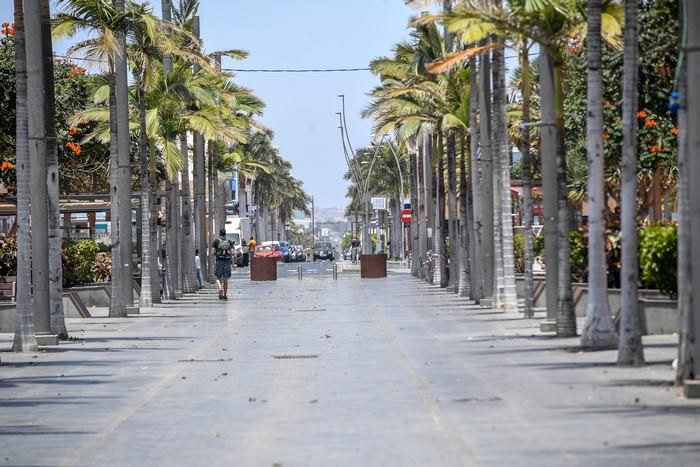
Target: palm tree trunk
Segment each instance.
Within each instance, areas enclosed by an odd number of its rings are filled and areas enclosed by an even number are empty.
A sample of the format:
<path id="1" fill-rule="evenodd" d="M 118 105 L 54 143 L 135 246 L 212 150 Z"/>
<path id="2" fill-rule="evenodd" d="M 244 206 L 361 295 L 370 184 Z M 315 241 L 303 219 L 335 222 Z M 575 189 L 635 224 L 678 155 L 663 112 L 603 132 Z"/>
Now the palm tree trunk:
<path id="1" fill-rule="evenodd" d="M 514 313 L 518 311 L 518 305 L 515 280 L 513 241 L 512 201 L 510 175 L 510 150 L 507 133 L 506 94 L 505 74 L 506 70 L 503 48 L 499 47 L 493 50 L 494 74 L 494 127 L 496 147 L 494 153 L 499 162 L 500 223 L 501 239 L 501 257 L 503 271 L 502 282 L 503 291 L 502 296 L 503 308 L 506 313 Z M 504 46 L 504 41 L 501 37 L 494 39 Z"/>
<path id="2" fill-rule="evenodd" d="M 416 210 L 418 243 L 417 256 L 415 259 L 419 265 L 426 259 L 428 248 L 427 223 L 428 215 L 426 197 L 427 190 L 425 189 L 426 179 L 426 164 L 425 166 L 426 153 L 424 144 L 417 144 L 417 155 L 416 165 L 417 173 L 417 203 Z M 427 272 L 422 265 L 419 269 L 419 274 L 418 278 L 427 281 Z"/>
<path id="3" fill-rule="evenodd" d="M 458 253 L 459 257 L 459 275 L 457 283 L 457 291 L 460 297 L 468 297 L 471 293 L 470 264 L 470 242 L 471 220 L 469 214 L 469 193 L 467 179 L 467 157 L 465 132 L 463 128 L 460 133 L 461 134 L 460 149 L 461 154 L 459 166 L 459 212 L 460 222 L 459 249 Z"/>
<path id="4" fill-rule="evenodd" d="M 576 335 L 576 319 L 572 294 L 572 281 L 570 269 L 569 220 L 569 207 L 567 189 L 566 157 L 564 141 L 564 123 L 563 96 L 561 76 L 561 68 L 558 63 L 554 69 L 556 124 L 556 159 L 557 181 L 557 208 L 558 222 L 557 226 L 558 248 L 558 264 L 557 317 L 556 324 L 558 337 L 568 337 Z"/>
<path id="5" fill-rule="evenodd" d="M 490 61 L 488 52 L 480 57 L 480 63 L 479 72 L 480 76 L 479 97 L 480 121 L 480 135 L 482 203 L 481 209 L 482 219 L 481 226 L 482 230 L 483 274 L 483 297 L 493 297 L 494 275 L 494 211 L 492 151 L 491 132 L 491 82 Z"/>
<path id="6" fill-rule="evenodd" d="M 692 303 L 692 261 L 691 254 L 692 248 L 690 227 L 690 175 L 689 170 L 690 156 L 688 144 L 688 139 L 687 75 L 687 63 L 682 65 L 679 80 L 679 93 L 681 101 L 678 111 L 678 126 L 680 130 L 678 144 L 678 164 L 679 174 L 678 197 L 678 213 L 679 217 L 678 228 L 678 265 L 678 297 L 679 331 L 678 362 L 675 379 L 676 385 L 682 385 L 686 379 L 694 379 L 696 375 L 694 364 L 695 318 Z"/>
<path id="7" fill-rule="evenodd" d="M 146 107 L 144 83 L 139 82 L 138 94 L 139 116 L 139 145 L 140 179 L 141 184 L 140 188 L 141 238 L 141 245 L 142 249 L 141 256 L 141 276 L 140 307 L 152 307 L 153 303 L 152 283 L 151 278 L 152 271 L 151 250 L 151 234 L 149 218 L 150 202 L 150 191 L 148 145 L 148 139 L 146 125 Z"/>
<path id="8" fill-rule="evenodd" d="M 531 95 L 530 78 L 529 49 L 526 41 L 521 48 L 522 101 L 522 117 L 523 125 L 521 131 L 521 139 L 520 150 L 522 155 L 523 205 L 524 271 L 524 311 L 527 318 L 534 318 L 534 303 L 533 256 L 534 246 L 533 231 L 532 176 L 530 146 L 530 99 Z"/>
<path id="9" fill-rule="evenodd" d="M 602 46 L 601 27 L 602 0 L 588 0 L 588 33 L 587 42 L 588 54 L 587 121 L 588 203 L 589 207 L 588 224 L 589 228 L 588 243 L 588 294 L 586 318 L 580 343 L 585 347 L 604 348 L 618 345 L 618 339 L 611 317 L 607 294 L 607 271 L 605 249 L 605 227 L 604 210 L 606 205 L 604 191 L 603 119 L 602 110 L 602 75 L 601 50 Z"/>
<path id="10" fill-rule="evenodd" d="M 551 52 L 545 51 L 539 57 L 541 104 L 540 153 L 543 189 L 544 219 L 544 256 L 546 279 L 546 298 L 547 320 L 551 322 L 557 321 L 558 313 L 557 303 L 558 299 L 558 207 L 557 156 L 559 141 L 559 133 L 557 125 L 557 104 L 556 100 L 557 86 L 555 78 L 556 58 Z M 575 325 L 573 335 L 575 335 Z"/>
<path id="11" fill-rule="evenodd" d="M 156 174 L 156 155 L 154 141 L 149 141 L 149 196 L 150 210 L 148 226 L 151 252 L 150 259 L 151 304 L 161 303 L 161 273 L 158 258 L 162 256 L 161 247 L 158 232 L 160 228 L 158 223 L 159 211 L 158 196 L 158 186 Z"/>
<path id="12" fill-rule="evenodd" d="M 132 276 L 132 252 L 133 248 L 132 237 L 131 181 L 130 136 L 129 131 L 129 118 L 128 75 L 126 49 L 126 35 L 121 32 L 116 35 L 120 51 L 114 59 L 115 63 L 115 79 L 117 134 L 117 156 L 118 160 L 117 175 L 121 188 L 116 194 L 119 198 L 118 208 L 120 212 L 119 219 L 121 259 L 120 263 L 112 263 L 114 268 L 116 264 L 122 269 L 122 273 L 118 276 L 121 283 L 112 285 L 122 287 L 125 307 L 133 307 L 134 303 Z M 117 11 L 124 11 L 124 0 L 114 0 Z"/>
<path id="13" fill-rule="evenodd" d="M 686 47 L 687 61 L 687 82 L 694 84 L 687 86 L 687 103 L 687 129 L 681 129 L 681 134 L 687 130 L 687 140 L 689 159 L 689 180 L 700 180 L 700 161 L 696 155 L 700 153 L 700 90 L 696 84 L 700 81 L 700 31 L 696 26 L 700 16 L 700 4 L 696 2 L 686 2 L 686 19 L 688 34 Z M 692 300 L 692 309 L 691 316 L 693 344 L 693 362 L 692 377 L 697 378 L 700 373 L 700 328 L 700 300 Z M 690 239 L 700 238 L 700 183 L 690 184 L 689 212 L 690 216 Z M 700 249 L 691 244 L 691 264 L 700 265 Z M 692 274 L 692 290 L 700 290 L 700 272 Z"/>
<path id="14" fill-rule="evenodd" d="M 436 197 L 436 204 L 439 208 L 437 220 L 439 223 L 439 257 L 440 255 L 439 266 L 441 268 L 440 281 L 440 288 L 446 288 L 448 284 L 450 272 L 448 268 L 447 251 L 446 239 L 444 226 L 446 223 L 446 205 L 445 162 L 442 133 L 438 135 L 439 149 L 441 155 L 438 169 L 440 172 L 438 190 Z"/>
<path id="15" fill-rule="evenodd" d="M 638 247 L 636 215 L 637 211 L 637 112 L 638 71 L 639 59 L 637 21 L 638 11 L 638 0 L 624 0 L 625 11 L 624 40 L 625 40 L 623 80 L 623 133 L 622 166 L 621 235 L 622 241 L 621 306 L 620 337 L 617 364 L 639 366 L 644 364 L 644 356 L 642 343 L 638 299 Z"/>
<path id="16" fill-rule="evenodd" d="M 444 216 L 444 206 L 443 201 L 444 190 L 442 190 L 443 168 L 442 146 L 441 141 L 436 144 L 437 147 L 433 154 L 438 159 L 434 161 L 435 173 L 433 187 L 433 196 L 434 200 L 433 205 L 434 220 L 433 235 L 433 253 L 434 257 L 433 264 L 433 272 L 432 283 L 443 288 L 443 261 L 444 263 L 443 249 L 442 220 Z M 437 134 L 440 135 L 439 129 Z"/>
<path id="17" fill-rule="evenodd" d="M 478 304 L 484 295 L 483 280 L 484 264 L 482 244 L 482 186 L 479 165 L 478 148 L 479 150 L 478 107 L 479 97 L 477 91 L 477 75 L 476 58 L 471 58 L 469 62 L 470 78 L 470 161 L 471 168 L 469 176 L 471 188 L 472 222 L 472 238 L 471 273 L 472 282 L 471 291 L 471 298 Z"/>
<path id="18" fill-rule="evenodd" d="M 44 93 L 45 75 L 42 44 L 41 15 L 38 1 L 33 3 L 25 3 L 24 18 L 27 79 L 27 92 L 28 128 L 32 191 L 31 213 L 32 279 L 34 326 L 36 333 L 50 334 L 49 271 L 49 260 L 47 198 L 47 142 Z"/>
<path id="19" fill-rule="evenodd" d="M 503 277 L 504 273 L 503 264 L 502 237 L 503 230 L 502 217 L 502 206 L 503 186 L 501 178 L 502 174 L 499 143 L 500 136 L 494 132 L 492 135 L 492 158 L 493 214 L 494 219 L 493 226 L 493 234 L 494 252 L 493 261 L 494 265 L 493 288 L 493 308 L 499 310 L 503 310 L 504 306 L 504 282 Z M 493 117 L 495 122 L 498 110 L 493 110 Z M 495 81 L 493 96 L 497 96 Z"/>
<path id="20" fill-rule="evenodd" d="M 426 256 L 430 250 L 433 254 L 438 254 L 434 247 L 435 229 L 435 194 L 434 186 L 437 182 L 434 180 L 433 143 L 432 136 L 426 136 L 424 140 L 423 167 L 424 201 L 426 224 Z M 427 273 L 425 277 L 426 282 L 433 283 L 433 274 Z"/>
<path id="21" fill-rule="evenodd" d="M 17 267 L 15 331 L 12 349 L 16 352 L 34 351 L 37 349 L 31 303 L 31 264 L 30 207 L 31 188 L 30 177 L 30 169 L 27 97 L 27 76 L 25 46 L 23 5 L 22 0 L 14 0 L 15 28 L 15 63 L 16 85 L 16 166 L 17 188 Z"/>
<path id="22" fill-rule="evenodd" d="M 180 198 L 177 180 L 167 182 L 166 189 L 168 192 L 168 207 L 166 237 L 167 260 L 166 271 L 166 283 L 167 295 L 170 300 L 174 300 L 178 298 L 178 277 L 180 276 L 179 261 L 179 243 L 178 239 L 179 231 L 178 225 L 179 221 L 179 212 Z"/>
<path id="23" fill-rule="evenodd" d="M 51 34 L 51 21 L 50 8 L 48 0 L 41 0 L 40 6 L 44 68 L 44 97 L 45 125 L 47 137 L 47 199 L 49 230 L 49 290 L 50 312 L 50 328 L 52 333 L 58 335 L 60 339 L 68 339 L 68 334 L 64 318 L 63 299 L 62 241 L 63 235 L 60 222 L 58 152 L 56 137 L 53 53 Z"/>
<path id="24" fill-rule="evenodd" d="M 206 214 L 205 185 L 206 185 L 205 166 L 205 141 L 203 136 L 198 133 L 194 133 L 193 140 L 193 175 L 194 181 L 194 222 L 195 228 L 194 243 L 195 247 L 201 252 L 207 251 Z M 200 38 L 200 17 L 195 15 L 193 31 L 196 36 Z M 206 269 L 205 265 L 202 265 L 203 269 L 202 274 Z M 195 65 L 195 69 L 199 68 Z"/>
<path id="25" fill-rule="evenodd" d="M 179 134 L 181 156 L 183 161 L 181 176 L 182 192 L 181 190 L 182 213 L 182 242 L 181 246 L 182 284 L 182 291 L 189 294 L 194 293 L 197 289 L 196 271 L 194 267 L 195 245 L 192 228 L 192 201 L 190 188 L 189 167 L 189 159 L 186 133 L 183 132 Z"/>
<path id="26" fill-rule="evenodd" d="M 419 218 L 418 213 L 420 212 L 418 206 L 418 152 L 415 148 L 415 143 L 412 139 L 407 142 L 409 154 L 410 197 L 412 210 L 410 227 L 409 231 L 410 235 L 411 273 L 414 277 L 420 278 L 419 244 L 420 239 L 419 230 Z"/>
<path id="27" fill-rule="evenodd" d="M 450 244 L 449 278 L 447 287 L 449 291 L 457 293 L 459 291 L 458 276 L 460 269 L 460 241 L 458 233 L 458 223 L 457 214 L 458 210 L 457 201 L 457 187 L 456 138 L 455 129 L 451 128 L 447 130 L 446 140 L 447 146 L 447 178 L 448 192 L 447 196 L 448 212 L 449 219 L 448 224 L 448 232 Z"/>
<path id="28" fill-rule="evenodd" d="M 124 301 L 124 290 L 122 286 L 122 277 L 124 273 L 124 269 L 118 266 L 123 263 L 121 259 L 122 251 L 120 237 L 121 231 L 119 227 L 120 223 L 120 198 L 119 194 L 123 187 L 119 178 L 118 161 L 117 122 L 115 78 L 112 65 L 112 71 L 109 76 L 110 96 L 109 101 L 110 123 L 110 175 L 111 207 L 111 258 L 112 262 L 110 306 L 109 317 L 125 317 L 127 313 Z M 110 61 L 110 65 L 114 62 Z"/>
<path id="29" fill-rule="evenodd" d="M 208 198 L 208 213 L 207 217 L 208 231 L 207 241 L 204 250 L 200 249 L 200 253 L 205 260 L 202 262 L 207 265 L 202 271 L 202 277 L 208 282 L 210 273 L 213 274 L 213 270 L 210 264 L 208 252 L 209 244 L 216 237 L 215 230 L 216 227 L 215 222 L 216 217 L 215 214 L 216 185 L 217 174 L 215 160 L 214 143 L 209 140 L 208 147 L 208 164 L 209 166 L 207 184 Z"/>
<path id="30" fill-rule="evenodd" d="M 166 205 L 166 257 L 164 261 L 165 273 L 165 285 L 164 296 L 171 300 L 178 299 L 179 263 L 179 238 L 178 234 L 179 230 L 178 226 L 179 220 L 179 194 L 177 178 L 173 181 L 169 180 L 166 181 L 167 200 Z M 162 0 L 161 4 L 163 21 L 170 23 L 172 8 L 171 0 Z M 172 58 L 167 54 L 163 56 L 163 70 L 166 75 L 172 72 Z"/>

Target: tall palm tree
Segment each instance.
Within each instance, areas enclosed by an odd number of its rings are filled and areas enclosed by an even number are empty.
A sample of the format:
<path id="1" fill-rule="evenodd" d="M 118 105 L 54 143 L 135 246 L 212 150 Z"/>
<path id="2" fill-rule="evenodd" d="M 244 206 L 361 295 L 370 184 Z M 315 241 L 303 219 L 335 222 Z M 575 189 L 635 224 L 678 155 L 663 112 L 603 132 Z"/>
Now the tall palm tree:
<path id="1" fill-rule="evenodd" d="M 16 109 L 16 163 L 17 185 L 17 258 L 16 307 L 15 330 L 13 345 L 13 350 L 17 352 L 33 351 L 37 349 L 31 301 L 31 266 L 30 207 L 30 200 L 31 192 L 27 98 L 27 76 L 24 27 L 23 0 L 14 0 L 15 28 Z"/>
<path id="2" fill-rule="evenodd" d="M 478 152 L 479 147 L 478 140 L 479 135 L 478 128 L 478 106 L 479 98 L 477 90 L 477 73 L 476 60 L 473 56 L 469 61 L 470 88 L 469 109 L 470 151 L 471 166 L 470 170 L 471 188 L 473 241 L 471 242 L 472 248 L 472 260 L 471 275 L 472 279 L 471 298 L 478 304 L 484 295 L 483 276 L 482 224 L 482 188 Z"/>
<path id="3" fill-rule="evenodd" d="M 115 191 L 116 184 L 112 184 L 112 209 L 118 211 L 117 220 L 119 235 L 117 248 L 120 248 L 120 263 L 113 263 L 120 265 L 117 269 L 121 269 L 118 282 L 114 283 L 112 289 L 121 286 L 125 309 L 110 309 L 110 316 L 123 316 L 126 312 L 126 307 L 133 308 L 134 298 L 132 279 L 133 272 L 132 255 L 133 248 L 132 233 L 131 182 L 131 167 L 129 125 L 128 64 L 126 42 L 127 29 L 118 29 L 116 32 L 117 50 L 113 57 L 114 65 L 114 80 L 117 153 L 117 164 L 115 180 L 119 185 Z M 125 13 L 125 0 L 114 0 L 114 6 L 119 13 Z M 117 202 L 115 207 L 115 193 Z"/>
<path id="4" fill-rule="evenodd" d="M 618 338 L 613 325 L 607 297 L 607 269 L 606 265 L 604 212 L 606 204 L 604 192 L 603 118 L 602 103 L 602 49 L 601 26 L 602 0 L 588 0 L 587 20 L 588 26 L 587 45 L 588 51 L 587 136 L 589 228 L 588 243 L 588 294 L 586 318 L 581 338 L 582 345 L 587 347 L 602 348 L 618 345 Z"/>
<path id="5" fill-rule="evenodd" d="M 524 306 L 526 318 L 534 318 L 534 310 L 533 251 L 534 243 L 532 226 L 533 222 L 532 187 L 532 176 L 530 146 L 530 101 L 531 97 L 529 51 L 527 40 L 523 40 L 520 52 L 522 76 L 521 82 L 522 102 L 522 121 L 520 145 L 520 151 L 522 155 L 523 204 L 524 248 Z"/>
<path id="6" fill-rule="evenodd" d="M 532 1 L 510 0 L 507 8 L 495 6 L 486 7 L 475 1 L 467 1 L 444 19 L 450 28 L 460 33 L 464 43 L 471 43 L 482 39 L 489 34 L 497 34 L 503 37 L 526 37 L 538 43 L 543 52 L 540 56 L 541 128 L 541 153 L 542 157 L 545 218 L 545 258 L 547 266 L 547 290 L 548 318 L 556 318 L 558 336 L 570 336 L 576 333 L 575 318 L 572 301 L 568 237 L 568 201 L 566 197 L 566 165 L 564 149 L 563 102 L 561 59 L 562 48 L 566 38 L 580 27 L 581 11 L 576 3 L 565 0 Z M 613 44 L 619 43 L 619 10 L 614 3 L 606 3 L 604 7 L 605 24 L 601 31 L 605 40 Z"/>
<path id="7" fill-rule="evenodd" d="M 700 76 L 700 30 L 694 26 L 700 18 L 700 5 L 696 2 L 687 2 L 685 19 L 687 31 L 686 47 L 687 69 L 687 111 L 686 128 L 680 128 L 681 133 L 687 132 L 687 140 L 689 180 L 698 180 L 700 176 L 700 162 L 697 157 L 689 156 L 697 154 L 700 147 L 700 113 L 700 97 L 696 84 Z M 690 321 L 693 325 L 692 331 L 695 342 L 691 344 L 693 357 L 690 375 L 696 378 L 700 375 L 700 339 L 698 339 L 700 324 L 700 300 L 692 300 Z M 690 184 L 689 214 L 690 238 L 695 240 L 700 234 L 700 186 L 697 182 Z M 694 248 L 692 244 L 690 245 L 691 264 L 695 265 L 700 264 L 700 248 Z M 695 273 L 695 268 L 691 266 L 692 276 L 691 282 L 693 291 L 700 290 L 700 274 Z"/>
<path id="8" fill-rule="evenodd" d="M 622 200 L 621 211 L 622 237 L 621 308 L 620 335 L 617 364 L 638 366 L 644 364 L 644 357 L 641 334 L 638 300 L 638 264 L 637 251 L 638 247 L 636 215 L 637 211 L 637 125 L 638 121 L 636 117 L 639 67 L 638 32 L 637 24 L 638 0 L 624 0 L 624 55 L 623 88 L 623 144 L 622 167 Z"/>
<path id="9" fill-rule="evenodd" d="M 40 5 L 42 36 L 44 79 L 44 91 L 45 126 L 47 137 L 46 157 L 47 177 L 47 202 L 49 229 L 49 283 L 50 325 L 51 331 L 62 339 L 68 338 L 63 306 L 63 278 L 61 249 L 63 234 L 61 227 L 59 201 L 59 184 L 58 153 L 56 139 L 55 100 L 54 93 L 53 50 L 51 36 L 51 20 L 50 9 L 48 0 L 41 0 Z"/>
<path id="10" fill-rule="evenodd" d="M 129 15 L 124 11 L 124 2 L 120 0 L 119 6 L 108 1 L 82 0 L 59 0 L 58 4 L 63 10 L 55 17 L 53 33 L 58 37 L 72 37 L 80 31 L 89 31 L 97 33 L 97 37 L 80 42 L 68 49 L 68 56 L 79 51 L 89 58 L 107 62 L 110 87 L 110 189 L 112 205 L 111 210 L 111 250 L 113 267 L 111 277 L 112 289 L 109 316 L 116 317 L 126 316 L 126 305 L 129 297 L 127 287 L 131 288 L 131 244 L 130 163 L 128 152 L 128 105 L 126 73 L 126 46 L 124 33 L 128 29 Z M 119 130 L 123 133 L 119 144 Z M 121 106 L 121 110 L 117 111 L 117 105 Z M 128 230 L 124 227 L 128 222 Z"/>
<path id="11" fill-rule="evenodd" d="M 47 155 L 48 143 L 46 123 L 46 102 L 43 95 L 43 89 L 46 84 L 44 66 L 40 3 L 36 2 L 29 4 L 25 3 L 23 12 L 24 18 L 25 46 L 27 78 L 27 94 L 28 128 L 32 191 L 31 205 L 32 261 L 32 301 L 35 333 L 50 334 L 49 261 L 47 194 Z"/>

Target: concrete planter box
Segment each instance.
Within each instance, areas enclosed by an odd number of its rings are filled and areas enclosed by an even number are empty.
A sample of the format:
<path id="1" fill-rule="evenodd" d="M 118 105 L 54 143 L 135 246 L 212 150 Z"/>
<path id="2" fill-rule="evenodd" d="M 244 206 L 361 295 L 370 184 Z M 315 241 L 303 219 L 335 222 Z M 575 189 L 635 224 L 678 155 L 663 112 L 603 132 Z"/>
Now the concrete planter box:
<path id="1" fill-rule="evenodd" d="M 360 260 L 360 270 L 361 278 L 383 278 L 387 277 L 387 256 L 384 254 L 375 254 L 373 255 L 361 255 Z"/>
<path id="2" fill-rule="evenodd" d="M 277 262 L 275 259 L 264 257 L 256 257 L 250 264 L 250 277 L 251 281 L 277 281 Z"/>
<path id="3" fill-rule="evenodd" d="M 643 331 L 644 335 L 669 334 L 678 331 L 678 321 L 677 302 L 660 294 L 658 290 L 639 289 L 639 302 Z M 576 316 L 580 319 L 585 318 L 588 295 L 588 286 L 584 283 L 573 283 L 573 298 Z M 541 308 L 546 308 L 546 295 L 544 291 L 545 284 L 544 277 L 534 277 L 534 307 Z M 607 289 L 608 301 L 612 315 L 618 316 L 621 306 L 621 289 Z M 516 277 L 516 285 L 518 296 L 522 297 L 524 293 L 524 277 L 519 273 Z"/>

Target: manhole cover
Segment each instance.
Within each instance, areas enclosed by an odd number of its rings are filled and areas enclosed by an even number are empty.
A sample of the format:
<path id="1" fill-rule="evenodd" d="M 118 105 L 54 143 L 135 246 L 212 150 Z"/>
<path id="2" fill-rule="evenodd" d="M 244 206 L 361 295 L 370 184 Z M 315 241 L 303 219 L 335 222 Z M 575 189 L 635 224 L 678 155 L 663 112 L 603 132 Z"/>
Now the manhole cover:
<path id="1" fill-rule="evenodd" d="M 284 354 L 282 355 L 273 355 L 273 358 L 278 359 L 312 359 L 317 358 L 320 356 L 316 354 Z"/>

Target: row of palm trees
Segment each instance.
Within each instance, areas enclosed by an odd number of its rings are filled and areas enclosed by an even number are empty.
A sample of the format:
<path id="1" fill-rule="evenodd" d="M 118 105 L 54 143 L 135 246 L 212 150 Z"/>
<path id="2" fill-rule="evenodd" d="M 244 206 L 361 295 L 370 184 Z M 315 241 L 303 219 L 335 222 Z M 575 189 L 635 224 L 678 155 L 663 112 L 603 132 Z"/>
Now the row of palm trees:
<path id="1" fill-rule="evenodd" d="M 194 264 L 195 248 L 205 253 L 215 230 L 224 226 L 226 213 L 224 206 L 230 195 L 227 177 L 232 171 L 258 183 L 250 201 L 283 224 L 291 218 L 292 210 L 305 209 L 307 199 L 300 182 L 290 175 L 291 166 L 271 144 L 272 134 L 255 121 L 265 105 L 248 90 L 234 83 L 231 75 L 221 69 L 221 56 L 244 59 L 245 51 L 229 50 L 206 53 L 199 35 L 198 0 L 162 1 L 162 20 L 156 17 L 148 4 L 119 0 L 59 0 L 59 13 L 51 17 L 48 0 L 32 1 L 15 0 L 17 83 L 18 270 L 17 322 L 14 347 L 18 351 L 36 349 L 36 333 L 67 335 L 63 315 L 60 247 L 62 239 L 58 206 L 58 180 L 53 93 L 52 37 L 71 37 L 86 31 L 90 37 L 71 46 L 67 53 L 104 65 L 101 85 L 95 90 L 94 106 L 73 116 L 74 123 L 88 121 L 93 129 L 86 139 L 110 144 L 110 165 L 112 288 L 109 316 L 121 317 L 134 307 L 132 251 L 131 196 L 138 190 L 141 213 L 141 285 L 139 305 L 146 308 L 161 301 L 158 255 L 166 249 L 162 258 L 166 272 L 164 298 L 175 299 L 197 290 Z M 159 212 L 164 206 L 167 225 L 165 239 L 158 235 Z M 131 139 L 138 141 L 138 164 L 132 168 Z M 132 170 L 138 173 L 138 185 L 132 187 Z M 255 150 L 258 140 L 264 140 L 266 148 Z M 201 261 L 206 278 L 208 263 Z"/>
<path id="2" fill-rule="evenodd" d="M 407 151 L 410 161 L 412 224 L 413 275 L 463 296 L 508 312 L 519 310 L 515 290 L 509 148 L 515 143 L 522 153 L 525 262 L 525 315 L 533 317 L 532 161 L 530 151 L 536 134 L 540 159 L 543 189 L 547 316 L 559 337 L 577 336 L 569 255 L 570 206 L 567 197 L 567 172 L 564 139 L 564 78 L 562 71 L 564 48 L 573 35 L 585 31 L 588 63 L 587 128 L 588 275 L 589 297 L 580 344 L 588 348 L 618 347 L 618 364 L 639 365 L 644 363 L 637 292 L 638 275 L 637 252 L 637 90 L 639 61 L 637 20 L 638 0 L 613 1 L 589 0 L 585 3 L 571 0 L 440 0 L 441 13 L 423 13 L 411 22 L 411 39 L 396 45 L 391 56 L 375 59 L 370 67 L 382 82 L 371 92 L 371 103 L 364 114 L 374 119 L 376 134 L 393 133 L 396 144 Z M 622 207 L 622 300 L 620 336 L 614 327 L 607 299 L 605 247 L 604 142 L 601 51 L 604 42 L 624 52 Z M 695 377 L 692 318 L 700 316 L 689 298 L 689 286 L 680 292 L 681 342 L 679 381 Z M 519 94 L 522 105 L 517 110 L 507 102 L 504 47 L 516 50 L 519 58 Z M 687 261 L 691 249 L 683 226 L 694 206 L 680 184 L 681 249 L 680 281 L 686 281 L 691 269 Z M 531 112 L 533 72 L 529 57 L 534 44 L 538 49 L 539 120 Z M 692 93 L 688 92 L 688 119 L 684 119 L 683 91 L 679 122 L 682 148 L 686 130 L 692 139 Z M 688 77 L 692 67 L 690 37 L 681 39 L 686 46 Z M 517 116 L 518 128 L 508 128 L 509 114 Z M 692 25 L 693 8 L 689 8 L 683 21 Z M 692 174 L 694 158 L 684 160 Z M 432 275 L 422 264 L 434 265 Z M 442 232 L 446 215 L 448 232 Z M 431 2 L 413 1 L 422 6 Z M 682 156 L 679 169 L 684 172 Z"/>

